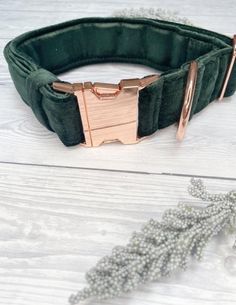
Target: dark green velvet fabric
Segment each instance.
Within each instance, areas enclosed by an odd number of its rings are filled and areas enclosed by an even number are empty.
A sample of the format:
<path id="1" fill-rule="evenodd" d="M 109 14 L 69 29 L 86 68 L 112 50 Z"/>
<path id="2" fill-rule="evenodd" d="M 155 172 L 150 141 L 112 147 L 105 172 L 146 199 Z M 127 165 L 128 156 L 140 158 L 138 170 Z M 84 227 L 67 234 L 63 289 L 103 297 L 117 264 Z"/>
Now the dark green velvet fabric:
<path id="1" fill-rule="evenodd" d="M 73 94 L 60 93 L 52 89 L 51 84 L 55 80 L 59 81 L 58 74 L 73 68 L 94 63 L 115 62 L 125 62 L 142 64 L 163 71 L 159 80 L 140 91 L 139 100 L 139 121 L 138 132 L 139 136 L 150 135 L 158 129 L 168 126 L 178 121 L 180 116 L 189 65 L 192 60 L 197 60 L 199 68 L 195 93 L 190 119 L 196 113 L 200 111 L 219 96 L 232 52 L 232 38 L 200 28 L 160 20 L 143 18 L 99 17 L 92 17 L 79 19 L 29 32 L 14 39 L 7 44 L 4 50 L 4 54 L 9 66 L 10 73 L 16 88 L 25 103 L 31 107 L 38 120 L 49 130 L 56 132 L 62 142 L 67 146 L 75 145 L 84 141 L 83 129 L 76 99 Z M 224 96 L 230 96 L 236 91 L 236 66 L 235 64 Z"/>

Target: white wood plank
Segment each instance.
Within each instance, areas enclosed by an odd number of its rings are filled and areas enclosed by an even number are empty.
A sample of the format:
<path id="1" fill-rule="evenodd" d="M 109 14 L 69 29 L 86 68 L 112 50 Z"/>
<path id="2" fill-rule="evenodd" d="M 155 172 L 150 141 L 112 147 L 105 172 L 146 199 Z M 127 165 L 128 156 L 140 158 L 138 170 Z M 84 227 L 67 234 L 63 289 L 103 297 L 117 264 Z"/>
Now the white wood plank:
<path id="1" fill-rule="evenodd" d="M 103 168 L 121 170 L 150 172 L 155 173 L 171 173 L 228 177 L 235 178 L 236 166 L 236 120 L 235 96 L 220 104 L 217 100 L 192 118 L 189 124 L 186 136 L 182 144 L 175 140 L 176 125 L 160 130 L 151 137 L 135 145 L 123 145 L 119 143 L 108 144 L 92 149 L 82 147 L 78 145 L 71 147 L 66 147 L 61 143 L 56 134 L 46 130 L 35 118 L 30 108 L 22 102 L 12 86 L 2 86 L 2 96 L 4 96 L 0 105 L 0 139 L 1 145 L 0 160 L 7 162 L 33 163 L 95 168 Z"/>
<path id="2" fill-rule="evenodd" d="M 66 9 L 63 0 L 58 1 L 26 1 L 13 1 L 0 3 L 1 14 L 0 25 L 1 27 L 0 38 L 12 38 L 27 31 L 46 26 L 81 17 L 102 16 L 111 16 L 115 11 L 127 8 L 127 1 L 114 1 L 97 0 L 93 3 L 89 3 L 82 1 L 66 2 Z M 129 8 L 151 7 L 156 8 L 161 8 L 169 10 L 178 11 L 180 16 L 187 17 L 195 24 L 199 26 L 230 35 L 234 34 L 236 22 L 235 17 L 236 5 L 235 1 L 230 0 L 226 1 L 220 1 L 216 4 L 213 0 L 206 6 L 204 1 L 202 0 L 193 5 L 186 0 L 181 2 L 181 7 L 177 1 L 173 0 L 158 3 L 152 0 L 145 1 L 145 6 L 142 0 L 131 0 L 129 3 Z"/>
<path id="3" fill-rule="evenodd" d="M 220 1 L 209 0 L 207 3 L 202 0 L 192 3 L 187 0 L 181 0 L 181 3 L 174 0 L 159 1 L 147 0 L 144 2 L 141 0 L 130 0 L 128 6 L 126 0 L 115 0 L 111 1 L 107 0 L 97 0 L 91 3 L 87 3 L 83 1 L 68 2 L 64 6 L 65 0 L 52 0 L 49 2 L 45 0 L 40 1 L 36 0 L 31 1 L 27 0 L 8 0 L 10 1 L 0 3 L 0 8 L 2 12 L 9 11 L 17 11 L 15 12 L 24 11 L 29 12 L 34 11 L 43 12 L 48 11 L 52 12 L 56 11 L 68 13 L 76 11 L 80 14 L 84 13 L 88 14 L 99 12 L 109 13 L 115 9 L 138 8 L 140 7 L 145 8 L 159 8 L 176 10 L 184 16 L 188 15 L 195 16 L 203 15 L 201 16 L 234 16 L 234 12 L 231 8 L 235 7 L 235 1 L 232 0 Z"/>
<path id="4" fill-rule="evenodd" d="M 0 34 L 1 34 L 0 38 L 7 38 L 12 39 L 17 36 L 25 32 L 40 28 L 46 26 L 48 26 L 70 20 L 84 17 L 103 16 L 111 16 L 113 11 L 105 13 L 102 11 L 97 10 L 96 13 L 89 13 L 79 14 L 76 11 L 72 12 L 56 12 L 58 11 L 50 12 L 27 12 L 21 11 L 17 12 L 17 20 L 14 15 L 9 14 L 4 15 L 0 20 L 0 26 L 5 29 Z M 227 16 L 227 24 L 224 16 L 188 16 L 188 18 L 192 20 L 195 25 L 201 27 L 231 36 L 235 33 L 235 16 Z"/>
<path id="5" fill-rule="evenodd" d="M 118 244 L 125 245 L 134 230 L 139 230 L 142 224 L 150 218 L 160 219 L 165 209 L 173 207 L 180 201 L 201 205 L 204 204 L 186 194 L 189 177 L 179 177 L 71 169 L 50 167 L 12 165 L 0 164 L 0 304 L 23 305 L 33 304 L 40 305 L 66 304 L 69 295 L 85 285 L 84 273 L 90 268 L 104 255 L 108 255 L 113 247 Z M 220 238 L 215 239 L 207 248 L 205 257 L 201 263 L 193 262 L 190 269 L 186 273 L 180 272 L 168 279 L 142 286 L 140 290 L 103 303 L 92 302 L 92 304 L 143 305 L 158 303 L 165 305 L 187 304 L 209 305 L 213 303 L 219 305 L 233 305 L 236 301 L 236 294 L 235 290 L 236 278 L 228 273 L 223 267 L 224 259 L 231 251 L 234 236 L 226 236 L 222 234 Z M 211 192 L 226 192 L 236 188 L 236 181 L 231 181 L 215 179 L 204 179 L 206 185 Z"/>

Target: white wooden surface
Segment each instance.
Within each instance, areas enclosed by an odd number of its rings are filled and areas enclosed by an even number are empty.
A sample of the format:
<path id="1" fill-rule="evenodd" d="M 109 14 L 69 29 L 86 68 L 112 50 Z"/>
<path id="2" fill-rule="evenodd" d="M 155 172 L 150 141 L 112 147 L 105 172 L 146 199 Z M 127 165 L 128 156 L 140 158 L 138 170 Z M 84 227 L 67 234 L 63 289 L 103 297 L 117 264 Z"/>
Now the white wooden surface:
<path id="1" fill-rule="evenodd" d="M 226 99 L 223 103 L 214 102 L 193 118 L 189 124 L 187 135 L 183 143 L 179 144 L 175 139 L 176 126 L 171 126 L 158 132 L 151 138 L 144 141 L 137 145 L 126 146 L 116 143 L 105 145 L 95 149 L 86 149 L 79 146 L 68 148 L 64 147 L 55 134 L 48 131 L 35 119 L 30 109 L 20 99 L 12 83 L 1 51 L 0 69 L 1 100 L 0 109 L 0 304 L 9 305 L 58 305 L 67 304 L 68 296 L 85 285 L 84 273 L 102 256 L 108 254 L 114 245 L 126 243 L 132 231 L 139 229 L 141 225 L 151 217 L 159 218 L 166 208 L 175 206 L 179 200 L 195 202 L 187 193 L 186 189 L 191 176 L 201 176 L 210 190 L 225 192 L 236 188 L 236 96 Z M 69 2 L 61 0 L 6 1 L 0 0 L 0 46 L 1 50 L 8 40 L 25 31 L 75 18 L 87 16 L 109 16 L 116 9 L 128 7 L 159 7 L 177 10 L 184 16 L 189 17 L 196 25 L 231 35 L 236 31 L 236 1 L 183 1 L 169 0 L 163 1 L 147 0 L 144 5 L 142 0 L 117 1 L 95 0 L 91 2 L 77 1 Z M 236 303 L 236 275 L 229 274 L 223 267 L 224 259 L 232 250 L 233 236 L 222 235 L 208 246 L 205 257 L 201 264 L 193 262 L 192 267 L 185 273 L 179 273 L 169 279 L 143 286 L 140 290 L 116 299 L 98 303 L 90 302 L 85 304 L 134 305 L 149 305 L 153 304 L 172 305 L 182 304 L 201 305 L 232 305 Z M 125 77 L 142 77 L 153 70 L 135 65 L 106 64 L 79 68 L 60 77 L 66 80 L 118 81 Z"/>

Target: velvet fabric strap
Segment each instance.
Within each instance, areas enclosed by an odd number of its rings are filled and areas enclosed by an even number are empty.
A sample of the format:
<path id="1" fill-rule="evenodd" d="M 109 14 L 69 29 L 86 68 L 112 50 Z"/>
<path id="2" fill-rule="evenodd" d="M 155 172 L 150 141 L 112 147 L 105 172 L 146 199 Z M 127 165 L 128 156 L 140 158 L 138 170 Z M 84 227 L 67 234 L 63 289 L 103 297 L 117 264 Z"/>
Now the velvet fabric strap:
<path id="1" fill-rule="evenodd" d="M 198 64 L 198 71 L 196 87 L 190 118 L 196 113 L 200 111 L 219 96 L 232 54 L 232 39 L 224 35 L 196 27 L 170 22 L 146 18 L 108 17 L 90 17 L 71 21 L 47 27 L 26 33 L 14 39 L 7 44 L 4 50 L 4 54 L 9 66 L 10 73 L 16 88 L 24 102 L 31 107 L 38 120 L 49 130 L 56 132 L 63 144 L 67 146 L 75 145 L 84 141 L 84 137 L 80 114 L 76 98 L 73 94 L 56 92 L 51 85 L 53 81 L 60 81 L 57 75 L 70 69 L 89 64 L 111 62 L 121 62 L 142 64 L 162 71 L 160 78 L 140 91 L 139 98 L 139 118 L 138 133 L 139 137 L 151 135 L 157 130 L 178 122 L 181 112 L 189 64 L 192 60 L 196 60 Z M 236 91 L 236 65 L 234 65 L 224 96 L 231 96 Z"/>

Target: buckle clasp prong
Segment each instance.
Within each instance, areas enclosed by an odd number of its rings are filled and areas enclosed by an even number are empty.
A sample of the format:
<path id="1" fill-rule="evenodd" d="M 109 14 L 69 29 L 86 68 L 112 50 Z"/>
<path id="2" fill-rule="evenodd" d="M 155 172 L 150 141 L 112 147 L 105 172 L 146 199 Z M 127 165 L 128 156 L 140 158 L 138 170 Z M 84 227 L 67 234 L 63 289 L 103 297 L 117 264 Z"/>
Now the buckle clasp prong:
<path id="1" fill-rule="evenodd" d="M 141 79 L 137 78 L 133 79 L 123 79 L 117 84 L 94 82 L 96 83 L 89 82 L 69 84 L 70 83 L 53 82 L 53 89 L 64 92 L 72 93 L 76 95 L 80 112 L 85 139 L 85 141 L 82 145 L 89 147 L 96 147 L 104 143 L 119 141 L 124 144 L 133 144 L 139 142 L 141 139 L 137 137 L 138 121 L 138 101 L 139 91 L 159 78 L 159 75 L 155 74 L 144 77 Z"/>

